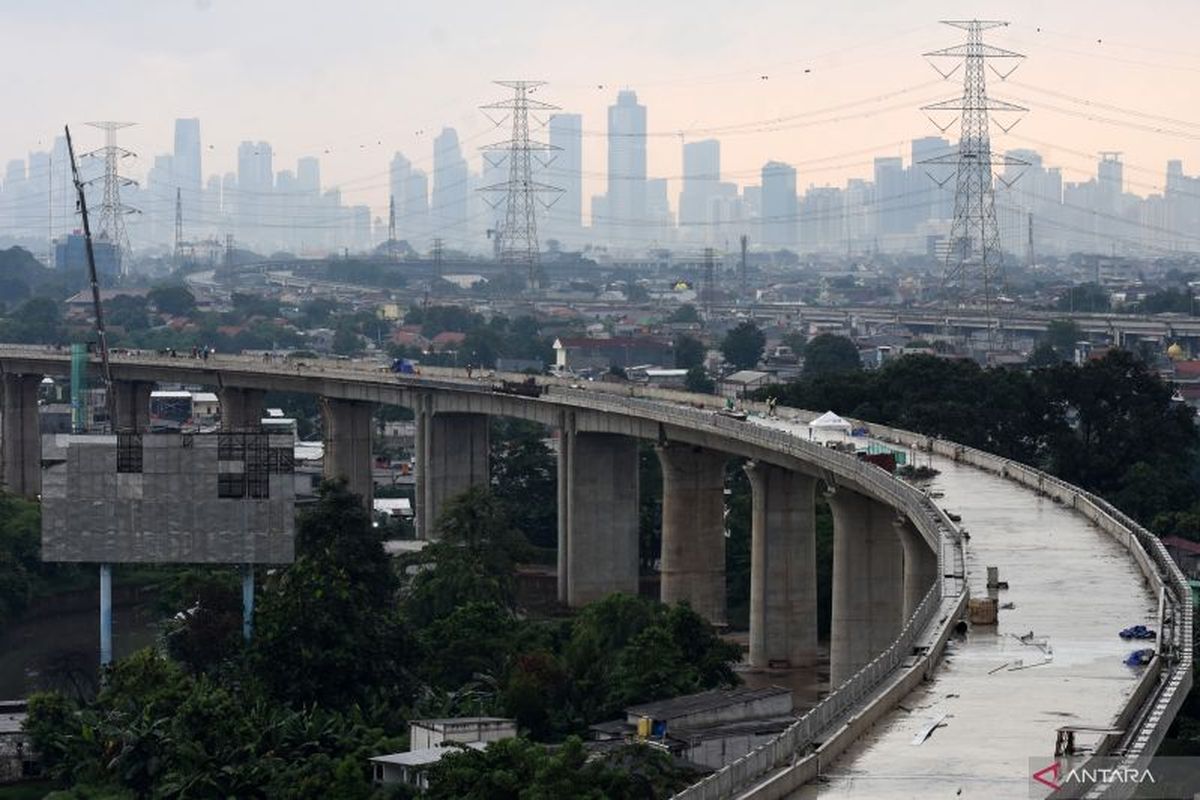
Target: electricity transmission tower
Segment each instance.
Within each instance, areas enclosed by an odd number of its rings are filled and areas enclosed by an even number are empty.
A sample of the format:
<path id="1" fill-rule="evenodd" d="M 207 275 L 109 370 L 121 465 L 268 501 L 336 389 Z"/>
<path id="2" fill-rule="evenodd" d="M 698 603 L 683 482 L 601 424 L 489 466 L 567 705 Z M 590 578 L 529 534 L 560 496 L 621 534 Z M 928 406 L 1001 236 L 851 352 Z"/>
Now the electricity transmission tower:
<path id="1" fill-rule="evenodd" d="M 986 72 L 989 68 L 1001 80 L 1006 79 L 1021 63 L 1025 55 L 983 43 L 983 31 L 1005 26 L 1008 22 L 980 20 L 944 20 L 943 24 L 966 31 L 967 39 L 965 43 L 923 54 L 928 59 L 950 59 L 957 62 L 950 70 L 944 70 L 931 60 L 931 64 L 946 79 L 963 69 L 963 90 L 961 96 L 924 106 L 926 113 L 957 112 L 961 125 L 958 152 L 923 160 L 922 164 L 953 166 L 955 183 L 954 218 L 951 227 L 942 278 L 943 297 L 947 302 L 982 303 L 988 319 L 988 348 L 995 348 L 992 309 L 1003 278 L 1003 255 L 995 210 L 993 186 L 993 166 L 1028 166 L 1025 162 L 1010 156 L 995 158 L 990 147 L 989 111 L 1018 113 L 1028 111 L 1025 107 L 987 96 Z M 943 126 L 929 117 L 943 133 L 953 126 L 955 119 Z M 1020 118 L 1006 126 L 997 121 L 997 126 L 1007 133 Z M 1007 64 L 1002 71 L 992 64 L 996 61 Z"/>
<path id="2" fill-rule="evenodd" d="M 554 199 L 542 204 L 548 209 L 562 192 L 561 188 L 534 181 L 534 153 L 547 153 L 560 149 L 555 146 L 529 139 L 529 111 L 556 111 L 558 107 L 533 99 L 528 96 L 545 82 L 537 81 L 495 81 L 497 85 L 513 90 L 513 98 L 480 107 L 485 111 L 508 111 L 506 117 L 491 120 L 499 127 L 511 119 L 511 135 L 510 140 L 482 147 L 485 153 L 501 154 L 494 161 L 485 155 L 492 167 L 499 167 L 507 158 L 509 170 L 508 181 L 481 187 L 480 191 L 497 195 L 496 201 L 491 203 L 494 209 L 504 202 L 505 212 L 498 234 L 500 245 L 499 260 L 505 263 L 527 266 L 529 290 L 538 287 L 540 254 L 537 236 L 536 209 L 542 195 L 553 195 Z M 553 158 L 535 159 L 542 168 L 550 167 Z"/>
<path id="3" fill-rule="evenodd" d="M 105 146 L 84 155 L 88 157 L 104 159 L 104 174 L 100 177 L 87 182 L 89 185 L 98 181 L 103 181 L 103 195 L 99 210 L 99 237 L 106 238 L 117 248 L 121 274 L 126 274 L 128 269 L 126 257 L 131 252 L 124 218 L 131 214 L 140 213 L 138 209 L 121 203 L 120 187 L 137 185 L 135 181 L 119 174 L 119 163 L 122 159 L 135 157 L 134 153 L 118 146 L 116 142 L 116 131 L 137 124 L 130 122 L 101 121 L 87 124 L 105 131 Z"/>

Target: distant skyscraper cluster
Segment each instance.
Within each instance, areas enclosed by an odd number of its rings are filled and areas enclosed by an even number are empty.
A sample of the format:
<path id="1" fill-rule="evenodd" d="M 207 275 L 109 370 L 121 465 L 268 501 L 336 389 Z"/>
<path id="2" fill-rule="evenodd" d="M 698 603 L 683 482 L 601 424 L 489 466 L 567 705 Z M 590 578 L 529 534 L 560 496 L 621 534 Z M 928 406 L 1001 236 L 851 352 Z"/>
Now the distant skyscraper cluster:
<path id="1" fill-rule="evenodd" d="M 546 120 L 551 151 L 535 167 L 535 181 L 563 190 L 548 208 L 539 208 L 539 237 L 543 250 L 552 238 L 563 248 L 599 247 L 622 259 L 663 247 L 731 249 L 744 234 L 756 248 L 836 255 L 887 252 L 934 253 L 945 239 L 953 209 L 953 167 L 927 163 L 957 150 L 957 144 L 939 136 L 914 139 L 907 154 L 876 157 L 870 179 L 855 178 L 840 186 L 814 185 L 805 175 L 804 166 L 767 158 L 755 178 L 741 185 L 723 178 L 722 143 L 716 138 L 680 142 L 680 174 L 656 178 L 647 160 L 648 110 L 633 89 L 621 89 L 607 111 L 605 169 L 587 168 L 584 158 L 585 119 L 576 113 L 555 113 Z M 292 165 L 278 164 L 270 142 L 247 140 L 238 145 L 235 172 L 206 175 L 201 120 L 176 119 L 172 152 L 138 159 L 149 167 L 138 185 L 122 187 L 122 200 L 142 212 L 128 218 L 128 234 L 135 251 L 170 253 L 178 208 L 185 240 L 223 246 L 226 236 L 265 255 L 278 251 L 308 254 L 371 250 L 386 241 L 393 219 L 396 238 L 425 253 L 437 237 L 447 247 L 481 255 L 491 254 L 505 209 L 490 207 L 477 188 L 506 183 L 510 165 L 485 153 L 467 153 L 455 128 L 442 128 L 428 154 L 395 153 L 387 167 L 388 204 L 378 208 L 346 204 L 339 189 L 323 187 L 318 157 L 306 155 Z M 1032 149 L 1011 150 L 1012 162 L 996 179 L 996 207 L 1005 250 L 1024 255 L 1028 233 L 1035 229 L 1038 253 L 1134 251 L 1149 248 L 1171 251 L 1200 251 L 1200 177 L 1185 175 L 1182 161 L 1169 161 L 1164 179 L 1142 178 L 1162 188 L 1146 197 L 1129 191 L 1128 167 L 1119 151 L 1098 154 L 1095 178 L 1071 183 Z M 21 244 L 40 257 L 52 257 L 53 243 L 79 227 L 64 138 L 58 137 L 50 149 L 6 162 L 0 185 L 0 245 Z M 83 157 L 79 164 L 85 180 L 101 175 L 102 160 Z M 603 192 L 584 199 L 586 175 L 603 176 Z"/>

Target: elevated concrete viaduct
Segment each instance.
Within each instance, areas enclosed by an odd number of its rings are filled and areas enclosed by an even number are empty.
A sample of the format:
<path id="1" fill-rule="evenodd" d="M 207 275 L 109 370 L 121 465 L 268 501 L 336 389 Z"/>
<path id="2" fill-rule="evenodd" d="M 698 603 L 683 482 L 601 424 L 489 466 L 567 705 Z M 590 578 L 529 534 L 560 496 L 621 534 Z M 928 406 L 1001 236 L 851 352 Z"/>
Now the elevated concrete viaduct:
<path id="1" fill-rule="evenodd" d="M 154 380 L 217 386 L 223 403 L 222 424 L 227 430 L 243 429 L 260 419 L 265 391 L 309 393 L 320 397 L 324 434 L 324 475 L 346 479 L 350 489 L 371 503 L 372 413 L 381 404 L 412 408 L 417 422 L 416 511 L 421 536 L 436 537 L 436 521 L 447 499 L 470 487 L 489 483 L 489 418 L 497 415 L 537 421 L 557 430 L 559 438 L 559 598 L 576 607 L 616 592 L 638 592 L 638 440 L 655 442 L 663 473 L 661 599 L 669 603 L 684 601 L 717 626 L 726 624 L 725 555 L 725 464 L 731 458 L 749 459 L 754 501 L 750 664 L 762 668 L 812 664 L 816 656 L 816 607 L 813 492 L 818 479 L 835 488 L 835 595 L 832 669 L 836 681 L 854 672 L 885 647 L 896 634 L 906 603 L 924 596 L 936 571 L 935 532 L 910 523 L 907 549 L 901 547 L 892 497 L 882 496 L 854 470 L 846 471 L 846 457 L 805 442 L 809 454 L 799 457 L 742 434 L 749 429 L 725 418 L 725 426 L 697 426 L 668 404 L 643 401 L 613 405 L 612 397 L 556 385 L 537 398 L 494 392 L 489 382 L 395 375 L 387 371 L 269 364 L 229 356 L 209 359 L 118 357 L 112 363 L 119 419 L 144 430 L 143 410 Z M 62 374 L 68 363 L 54 353 L 34 350 L 26 356 L 0 354 L 7 385 L 31 387 L 4 395 L 15 436 L 5 436 L 6 464 L 12 464 L 13 485 L 35 495 L 38 476 L 36 425 L 36 386 L 44 374 Z M 912 566 L 905 570 L 904 554 L 909 552 Z"/>
<path id="2" fill-rule="evenodd" d="M 506 416 L 539 422 L 554 429 L 558 438 L 558 591 L 561 601 L 577 607 L 612 593 L 638 591 L 638 441 L 654 443 L 663 471 L 662 599 L 669 602 L 685 600 L 716 625 L 726 622 L 724 582 L 724 480 L 727 461 L 744 458 L 753 493 L 749 664 L 764 668 L 812 664 L 817 655 L 814 508 L 817 487 L 826 490 L 834 521 L 833 610 L 830 652 L 833 693 L 813 713 L 732 775 L 724 772 L 688 797 L 719 797 L 788 761 L 811 746 L 845 715 L 873 712 L 834 739 L 841 749 L 905 692 L 879 689 L 896 673 L 904 676 L 896 686 L 912 688 L 914 669 L 931 673 L 953 624 L 965 611 L 968 564 L 963 536 L 929 497 L 873 465 L 806 440 L 778 420 L 739 421 L 717 414 L 714 398 L 600 385 L 584 388 L 546 379 L 538 397 L 496 391 L 489 380 L 470 380 L 457 371 L 428 369 L 421 375 L 395 375 L 383 368 L 333 362 L 276 365 L 230 355 L 201 360 L 119 355 L 111 364 L 118 392 L 135 399 L 152 382 L 167 381 L 219 387 L 231 428 L 253 423 L 265 390 L 305 393 L 319 396 L 324 420 L 326 476 L 343 478 L 370 503 L 372 412 L 382 404 L 412 408 L 417 420 L 417 510 L 422 537 L 436 536 L 436 519 L 448 498 L 467 488 L 488 483 L 488 418 Z M 0 374 L 3 378 L 1 478 L 11 490 L 34 496 L 38 491 L 37 387 L 43 375 L 66 375 L 69 357 L 49 349 L 0 345 Z M 1144 573 L 1173 588 L 1178 575 L 1154 549 L 1137 557 Z M 1177 689 L 1190 685 L 1190 658 L 1161 666 Z M 957 447 L 900 432 L 890 432 L 907 447 Z M 138 399 L 120 400 L 118 417 L 139 424 Z M 1171 719 L 1178 704 L 1141 718 L 1158 727 Z M 1012 483 L 1020 472 L 1008 465 L 994 469 Z M 1190 608 L 1187 604 L 1186 623 L 1170 640 L 1190 635 Z M 1122 540 L 1129 547 L 1142 545 L 1128 531 Z M 1067 486 L 1062 497 L 1078 498 L 1079 491 Z M 1032 491 L 1047 491 L 1041 477 Z M 1142 692 L 1135 702 L 1153 702 Z"/>

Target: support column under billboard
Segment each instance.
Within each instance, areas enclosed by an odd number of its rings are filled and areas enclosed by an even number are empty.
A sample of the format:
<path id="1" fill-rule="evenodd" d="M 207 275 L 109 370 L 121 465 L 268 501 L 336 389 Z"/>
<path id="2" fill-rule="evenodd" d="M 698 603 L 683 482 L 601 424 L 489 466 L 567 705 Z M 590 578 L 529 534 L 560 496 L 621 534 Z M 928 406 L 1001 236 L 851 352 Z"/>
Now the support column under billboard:
<path id="1" fill-rule="evenodd" d="M 244 564 L 242 568 L 243 629 L 243 636 L 246 641 L 251 640 L 253 625 L 254 597 L 255 580 L 253 564 Z"/>
<path id="2" fill-rule="evenodd" d="M 111 564 L 100 564 L 100 663 L 102 667 L 112 664 L 112 606 L 111 583 Z"/>

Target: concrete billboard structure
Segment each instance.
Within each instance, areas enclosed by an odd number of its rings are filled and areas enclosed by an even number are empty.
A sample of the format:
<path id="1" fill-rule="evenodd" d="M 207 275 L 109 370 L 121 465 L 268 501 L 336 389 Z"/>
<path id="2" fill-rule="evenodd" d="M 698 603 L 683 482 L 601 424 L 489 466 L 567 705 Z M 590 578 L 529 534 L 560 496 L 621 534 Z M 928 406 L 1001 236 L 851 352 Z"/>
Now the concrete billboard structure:
<path id="1" fill-rule="evenodd" d="M 257 432 L 224 432 L 215 434 L 141 433 L 46 437 L 42 483 L 42 558 L 47 561 L 98 563 L 180 563 L 279 564 L 294 561 L 294 491 L 292 442 L 290 436 Z"/>

